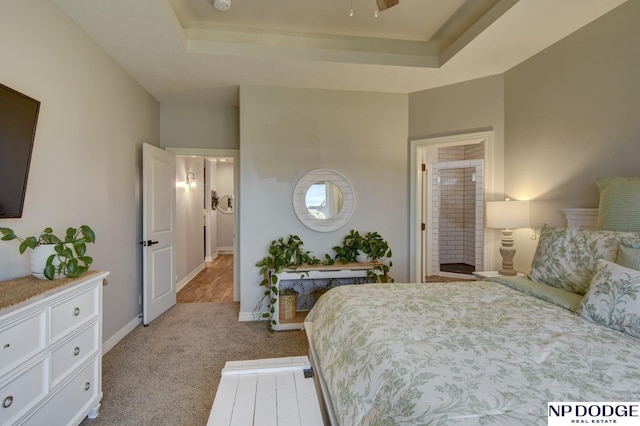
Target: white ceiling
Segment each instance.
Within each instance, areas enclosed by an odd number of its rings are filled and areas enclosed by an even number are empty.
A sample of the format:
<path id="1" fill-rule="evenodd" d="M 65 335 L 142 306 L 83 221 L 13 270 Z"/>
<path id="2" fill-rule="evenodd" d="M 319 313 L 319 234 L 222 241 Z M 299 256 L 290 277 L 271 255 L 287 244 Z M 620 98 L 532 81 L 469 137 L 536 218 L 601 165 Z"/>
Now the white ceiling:
<path id="1" fill-rule="evenodd" d="M 231 0 L 231 9 L 223 13 L 215 9 L 211 0 L 51 0 L 61 9 L 159 101 L 165 103 L 200 103 L 216 105 L 238 105 L 238 89 L 240 85 L 261 85 L 308 88 L 409 93 L 504 72 L 621 4 L 627 0 L 401 0 L 399 4 L 374 16 L 376 0 Z"/>

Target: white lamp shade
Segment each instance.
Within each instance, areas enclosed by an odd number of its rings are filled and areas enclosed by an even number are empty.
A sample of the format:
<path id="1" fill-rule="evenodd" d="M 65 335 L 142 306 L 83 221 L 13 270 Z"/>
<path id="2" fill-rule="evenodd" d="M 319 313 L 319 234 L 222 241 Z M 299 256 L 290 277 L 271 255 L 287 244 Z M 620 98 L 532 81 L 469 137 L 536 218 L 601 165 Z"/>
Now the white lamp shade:
<path id="1" fill-rule="evenodd" d="M 529 201 L 492 201 L 486 203 L 486 226 L 490 228 L 511 229 L 526 228 L 530 227 L 530 208 Z"/>

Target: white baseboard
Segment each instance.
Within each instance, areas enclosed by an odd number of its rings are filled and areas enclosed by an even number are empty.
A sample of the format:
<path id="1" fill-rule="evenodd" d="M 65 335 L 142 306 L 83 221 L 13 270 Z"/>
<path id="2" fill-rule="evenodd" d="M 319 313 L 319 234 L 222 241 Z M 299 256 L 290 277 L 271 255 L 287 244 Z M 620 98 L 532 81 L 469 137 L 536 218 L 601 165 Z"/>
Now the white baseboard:
<path id="1" fill-rule="evenodd" d="M 233 254 L 234 251 L 233 246 L 229 246 L 231 247 L 218 247 L 218 253 L 222 255 L 223 254 Z"/>
<path id="2" fill-rule="evenodd" d="M 185 286 L 200 272 L 205 268 L 205 264 L 204 262 L 199 265 L 190 273 L 176 285 L 176 292 L 178 292 Z"/>
<path id="3" fill-rule="evenodd" d="M 210 262 L 214 260 L 218 257 L 218 252 L 216 252 L 210 256 L 205 257 L 205 261 L 208 262 Z"/>
<path id="4" fill-rule="evenodd" d="M 133 319 L 127 324 L 108 339 L 103 342 L 102 351 L 103 356 L 117 344 L 121 340 L 138 326 L 142 323 L 142 318 L 141 314 Z"/>

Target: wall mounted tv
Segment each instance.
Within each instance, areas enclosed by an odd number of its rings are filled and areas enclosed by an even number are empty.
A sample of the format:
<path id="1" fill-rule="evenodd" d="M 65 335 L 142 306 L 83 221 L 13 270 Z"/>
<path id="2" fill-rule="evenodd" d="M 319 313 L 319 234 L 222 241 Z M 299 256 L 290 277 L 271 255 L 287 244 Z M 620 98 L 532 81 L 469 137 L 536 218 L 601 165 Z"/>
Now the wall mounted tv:
<path id="1" fill-rule="evenodd" d="M 27 185 L 27 181 L 40 104 L 40 102 L 1 84 L 0 85 L 0 218 L 21 218 Z"/>

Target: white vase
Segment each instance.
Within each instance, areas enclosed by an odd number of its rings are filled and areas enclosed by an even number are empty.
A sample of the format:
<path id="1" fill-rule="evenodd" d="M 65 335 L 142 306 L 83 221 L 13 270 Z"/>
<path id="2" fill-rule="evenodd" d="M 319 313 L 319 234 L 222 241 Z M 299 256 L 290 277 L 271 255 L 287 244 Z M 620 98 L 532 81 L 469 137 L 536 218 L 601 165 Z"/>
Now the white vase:
<path id="1" fill-rule="evenodd" d="M 361 263 L 367 263 L 371 261 L 371 259 L 369 255 L 360 251 L 359 250 L 359 254 L 356 257 L 356 262 Z"/>
<path id="2" fill-rule="evenodd" d="M 36 247 L 30 251 L 30 266 L 32 275 L 39 279 L 48 279 L 44 274 L 46 263 L 50 255 L 55 254 L 55 244 L 44 244 Z M 56 268 L 60 263 L 58 259 L 54 258 L 53 264 Z M 56 273 L 54 279 L 62 278 L 65 275 Z"/>

